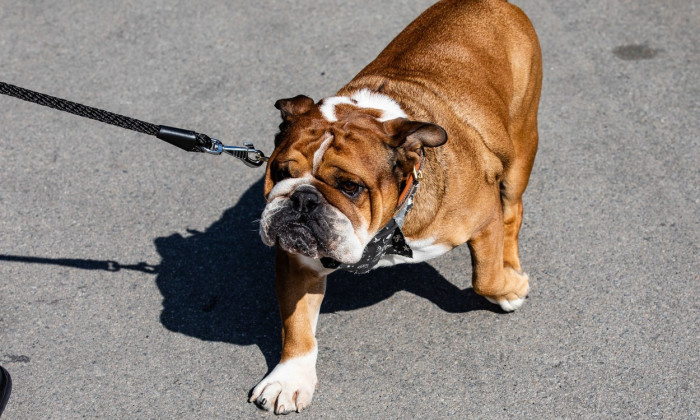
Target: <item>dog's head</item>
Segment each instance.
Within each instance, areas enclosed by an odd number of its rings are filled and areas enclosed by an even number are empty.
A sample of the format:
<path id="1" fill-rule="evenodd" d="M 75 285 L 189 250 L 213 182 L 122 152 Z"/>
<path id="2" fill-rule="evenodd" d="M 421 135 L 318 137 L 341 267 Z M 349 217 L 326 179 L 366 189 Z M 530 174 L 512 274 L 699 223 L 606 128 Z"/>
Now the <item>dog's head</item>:
<path id="1" fill-rule="evenodd" d="M 277 101 L 275 107 L 281 111 L 283 121 L 275 140 L 275 148 L 268 163 L 265 177 L 264 192 L 267 202 L 261 218 L 260 235 L 267 245 L 276 245 L 289 252 L 313 258 L 329 257 L 343 263 L 352 264 L 359 260 L 367 243 L 393 216 L 402 186 L 420 158 L 421 148 L 443 145 L 447 139 L 445 131 L 435 124 L 410 121 L 396 103 L 386 96 L 361 90 L 351 97 L 332 97 L 316 103 L 309 97 L 301 96 Z"/>

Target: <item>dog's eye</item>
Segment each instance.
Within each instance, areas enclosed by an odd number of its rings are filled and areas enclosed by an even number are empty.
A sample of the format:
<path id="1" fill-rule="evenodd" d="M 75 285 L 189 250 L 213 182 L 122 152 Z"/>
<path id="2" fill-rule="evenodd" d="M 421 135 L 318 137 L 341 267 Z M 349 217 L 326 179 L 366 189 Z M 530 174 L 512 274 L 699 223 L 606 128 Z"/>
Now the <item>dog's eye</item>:
<path id="1" fill-rule="evenodd" d="M 275 182 L 279 182 L 283 180 L 291 177 L 291 174 L 288 167 L 279 167 L 274 170 L 273 175 L 273 179 Z"/>
<path id="2" fill-rule="evenodd" d="M 354 198 L 358 196 L 362 189 L 362 188 L 359 184 L 349 181 L 341 181 L 338 188 L 346 195 L 351 198 Z"/>

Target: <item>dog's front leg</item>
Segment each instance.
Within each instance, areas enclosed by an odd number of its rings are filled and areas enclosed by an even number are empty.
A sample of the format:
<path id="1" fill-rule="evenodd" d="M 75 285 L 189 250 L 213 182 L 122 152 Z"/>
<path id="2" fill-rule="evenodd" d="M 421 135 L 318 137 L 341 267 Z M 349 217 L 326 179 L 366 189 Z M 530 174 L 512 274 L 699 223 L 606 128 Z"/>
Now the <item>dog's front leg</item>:
<path id="1" fill-rule="evenodd" d="M 282 323 L 282 355 L 279 363 L 252 391 L 249 401 L 255 401 L 258 406 L 266 410 L 281 414 L 293 411 L 299 412 L 310 404 L 317 382 L 316 370 L 317 348 L 315 333 L 320 306 L 325 292 L 326 276 L 319 265 L 319 270 L 307 262 L 316 262 L 278 249 L 276 253 L 276 291 L 279 304 Z"/>

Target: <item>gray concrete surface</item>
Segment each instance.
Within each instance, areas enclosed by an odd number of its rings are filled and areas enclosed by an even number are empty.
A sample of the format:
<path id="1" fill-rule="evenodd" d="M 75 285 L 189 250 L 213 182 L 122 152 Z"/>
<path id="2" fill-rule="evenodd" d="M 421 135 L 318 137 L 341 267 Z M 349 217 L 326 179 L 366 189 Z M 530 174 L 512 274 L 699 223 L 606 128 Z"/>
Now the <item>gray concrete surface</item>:
<path id="1" fill-rule="evenodd" d="M 700 77 L 700 5 L 692 0 L 566 2 L 518 0 L 539 32 L 544 56 L 545 78 L 540 117 L 540 149 L 525 202 L 522 256 L 534 288 L 521 311 L 505 315 L 472 293 L 467 248 L 460 248 L 428 264 L 382 270 L 364 276 L 338 275 L 331 278 L 319 325 L 319 385 L 312 407 L 299 418 L 452 418 L 501 419 L 698 418 L 699 293 Z M 100 418 L 169 419 L 272 418 L 245 401 L 249 390 L 272 367 L 279 351 L 279 324 L 272 286 L 271 252 L 257 238 L 255 221 L 262 209 L 260 170 L 251 170 L 230 158 L 185 153 L 152 138 L 0 96 L 0 363 L 13 374 L 14 391 L 2 420 Z M 0 0 L 0 80 L 154 122 L 199 130 L 233 144 L 250 141 L 270 152 L 279 117 L 272 105 L 276 99 L 304 93 L 318 99 L 332 94 L 366 64 L 412 19 L 431 4 L 431 0 L 369 1 L 147 1 L 141 2 Z"/>

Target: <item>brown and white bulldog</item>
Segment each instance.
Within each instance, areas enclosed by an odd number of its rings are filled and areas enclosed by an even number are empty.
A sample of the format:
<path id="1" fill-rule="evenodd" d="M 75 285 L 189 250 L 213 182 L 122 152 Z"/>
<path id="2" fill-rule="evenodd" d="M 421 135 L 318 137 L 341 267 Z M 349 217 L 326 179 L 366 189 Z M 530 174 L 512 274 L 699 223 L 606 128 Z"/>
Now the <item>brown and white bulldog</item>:
<path id="1" fill-rule="evenodd" d="M 469 245 L 473 267 L 472 284 L 475 291 L 508 312 L 520 307 L 529 291 L 528 276 L 523 272 L 518 253 L 518 236 L 523 214 L 522 198 L 533 164 L 538 143 L 537 114 L 541 83 L 541 55 L 535 31 L 523 11 L 503 0 L 443 0 L 431 7 L 406 28 L 382 53 L 334 96 L 316 102 L 305 95 L 276 102 L 283 119 L 265 175 L 264 191 L 267 203 L 261 219 L 260 234 L 265 243 L 276 248 L 276 290 L 282 318 L 282 353 L 280 362 L 252 391 L 249 399 L 261 407 L 279 413 L 302 410 L 310 404 L 317 382 L 316 369 L 317 347 L 315 332 L 327 275 L 339 267 L 356 268 L 368 256 L 368 269 L 405 262 L 418 262 L 433 258 L 465 242 Z M 399 242 L 406 252 L 400 252 L 390 246 L 387 255 L 374 255 L 376 248 L 368 251 L 374 242 Z"/>

